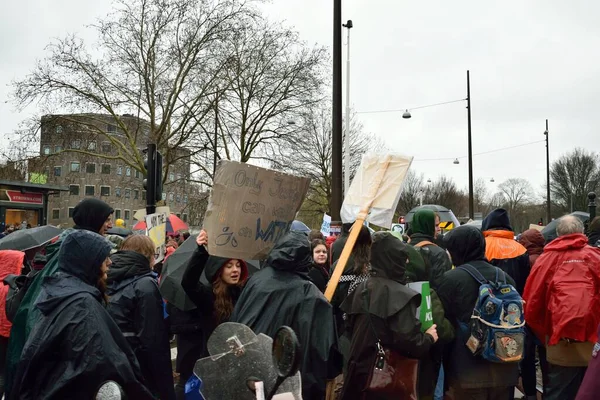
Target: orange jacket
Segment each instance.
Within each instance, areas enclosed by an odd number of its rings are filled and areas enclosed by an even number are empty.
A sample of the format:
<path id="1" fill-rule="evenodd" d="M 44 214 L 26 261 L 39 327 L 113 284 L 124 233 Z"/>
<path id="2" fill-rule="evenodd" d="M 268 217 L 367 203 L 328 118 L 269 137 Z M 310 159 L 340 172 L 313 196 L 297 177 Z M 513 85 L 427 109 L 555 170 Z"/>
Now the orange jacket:
<path id="1" fill-rule="evenodd" d="M 498 267 L 511 276 L 515 281 L 517 291 L 521 294 L 523 293 L 526 281 L 530 271 L 529 258 L 525 247 L 514 240 L 514 232 L 505 230 L 489 230 L 483 232 L 486 242 L 486 258 L 492 264 Z"/>

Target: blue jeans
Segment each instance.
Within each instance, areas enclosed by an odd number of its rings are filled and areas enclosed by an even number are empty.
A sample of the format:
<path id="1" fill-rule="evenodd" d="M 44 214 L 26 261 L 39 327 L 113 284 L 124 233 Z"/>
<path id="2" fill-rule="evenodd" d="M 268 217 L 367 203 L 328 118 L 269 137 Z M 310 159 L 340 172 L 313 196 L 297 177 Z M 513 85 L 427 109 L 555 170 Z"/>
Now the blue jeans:
<path id="1" fill-rule="evenodd" d="M 443 365 L 441 365 L 439 372 L 438 379 L 434 394 L 434 400 L 443 400 L 444 398 L 444 372 Z"/>

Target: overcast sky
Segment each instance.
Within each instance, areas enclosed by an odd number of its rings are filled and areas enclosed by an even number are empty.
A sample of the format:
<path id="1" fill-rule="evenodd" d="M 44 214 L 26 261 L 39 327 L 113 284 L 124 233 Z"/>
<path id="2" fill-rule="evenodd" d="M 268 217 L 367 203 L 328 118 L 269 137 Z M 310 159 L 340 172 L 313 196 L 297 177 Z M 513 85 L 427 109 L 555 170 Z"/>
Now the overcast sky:
<path id="1" fill-rule="evenodd" d="M 550 0 L 487 2 L 457 0 L 453 1 L 343 0 L 343 20 L 352 19 L 355 27 L 351 30 L 351 106 L 356 112 L 409 108 L 466 98 L 466 70 L 470 69 L 473 127 L 474 177 L 496 180 L 491 189 L 510 177 L 528 178 L 538 193 L 545 180 L 545 148 L 543 142 L 482 155 L 477 154 L 544 140 L 545 118 L 549 119 L 551 160 L 576 147 L 600 151 L 600 137 L 596 131 L 600 121 L 600 75 L 599 71 L 600 25 L 596 24 L 600 6 L 589 1 L 577 0 L 566 3 Z M 95 35 L 83 27 L 110 11 L 109 1 L 73 0 L 26 0 L 21 2 L 4 2 L 0 25 L 0 134 L 13 131 L 34 109 L 16 114 L 13 104 L 7 103 L 11 79 L 23 77 L 45 53 L 44 48 L 52 38 L 75 32 L 92 42 Z M 402 119 L 402 113 L 358 114 L 366 130 L 382 137 L 389 148 L 416 157 L 412 168 L 433 180 L 444 173 L 466 189 L 468 180 L 467 153 L 467 104 L 461 102 L 413 111 L 411 120 Z M 296 29 L 309 44 L 332 46 L 332 0 L 273 0 L 264 8 L 272 19 L 284 20 Z M 344 70 L 345 74 L 346 34 L 344 29 Z M 460 165 L 454 165 L 452 160 L 458 156 Z M 446 159 L 435 161 L 418 161 L 425 159 Z"/>

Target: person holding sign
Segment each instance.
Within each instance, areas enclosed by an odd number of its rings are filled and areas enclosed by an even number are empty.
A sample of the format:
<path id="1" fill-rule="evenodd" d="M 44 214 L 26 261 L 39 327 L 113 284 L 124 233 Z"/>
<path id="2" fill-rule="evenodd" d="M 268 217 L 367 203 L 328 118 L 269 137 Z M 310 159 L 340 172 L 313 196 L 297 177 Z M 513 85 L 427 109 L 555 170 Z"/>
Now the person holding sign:
<path id="1" fill-rule="evenodd" d="M 366 388 L 378 354 L 377 343 L 380 342 L 383 348 L 410 359 L 421 359 L 429 356 L 429 351 L 438 338 L 435 324 L 422 333 L 421 323 L 416 316 L 417 310 L 421 303 L 421 295 L 407 287 L 406 267 L 408 256 L 403 244 L 395 237 L 387 232 L 375 233 L 371 251 L 371 276 L 367 281 L 360 283 L 341 305 L 341 309 L 346 313 L 346 329 L 352 336 L 348 366 L 341 397 L 342 400 L 357 399 L 378 399 L 377 394 L 369 393 Z M 404 398 L 399 392 L 397 398 Z"/>
<path id="2" fill-rule="evenodd" d="M 201 345 L 201 351 L 200 358 L 208 356 L 207 342 L 214 329 L 221 323 L 228 321 L 248 277 L 248 267 L 243 260 L 232 259 L 210 256 L 205 246 L 208 244 L 208 235 L 206 231 L 202 230 L 196 239 L 198 247 L 189 261 L 182 279 L 182 286 L 186 293 L 198 308 L 198 313 L 201 319 L 201 329 L 199 333 Z M 181 384 L 185 383 L 192 373 L 194 364 L 198 357 L 184 357 L 188 362 L 183 361 L 179 368 Z M 203 283 L 200 279 L 203 271 L 209 284 Z"/>

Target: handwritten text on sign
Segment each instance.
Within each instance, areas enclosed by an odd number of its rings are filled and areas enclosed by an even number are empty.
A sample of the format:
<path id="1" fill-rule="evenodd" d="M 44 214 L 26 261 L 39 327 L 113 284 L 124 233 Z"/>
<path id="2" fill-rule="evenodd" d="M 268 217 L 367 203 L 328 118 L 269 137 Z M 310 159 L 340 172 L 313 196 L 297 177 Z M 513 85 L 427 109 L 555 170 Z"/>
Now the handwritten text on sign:
<path id="1" fill-rule="evenodd" d="M 221 161 L 216 172 L 216 177 L 204 222 L 204 228 L 209 234 L 209 253 L 216 256 L 250 260 L 264 259 L 278 239 L 287 233 L 304 199 L 310 183 L 310 179 L 295 176 L 246 164 L 228 161 Z"/>

